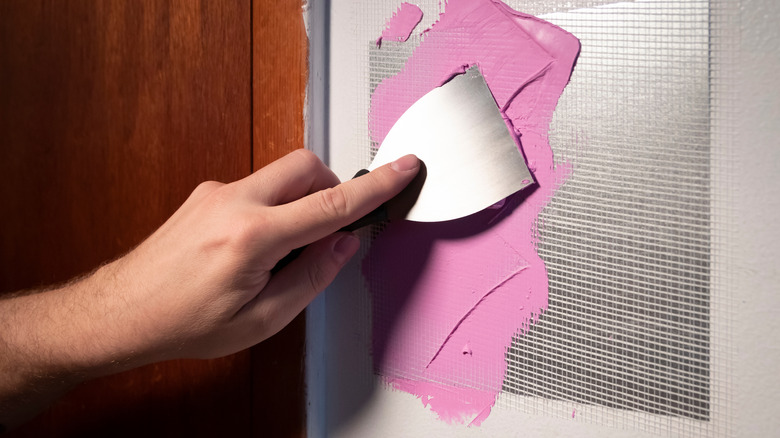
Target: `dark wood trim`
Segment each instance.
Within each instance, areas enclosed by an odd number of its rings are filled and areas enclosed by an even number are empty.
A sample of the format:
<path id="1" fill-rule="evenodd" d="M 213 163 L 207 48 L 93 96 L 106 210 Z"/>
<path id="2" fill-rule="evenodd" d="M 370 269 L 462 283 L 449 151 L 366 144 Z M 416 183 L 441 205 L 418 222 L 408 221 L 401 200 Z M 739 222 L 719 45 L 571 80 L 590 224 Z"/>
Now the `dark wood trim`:
<path id="1" fill-rule="evenodd" d="M 253 44 L 252 62 L 253 70 L 253 161 L 255 170 L 296 149 L 303 147 L 304 131 L 303 115 L 306 83 L 308 70 L 307 59 L 308 41 L 303 24 L 301 0 L 254 0 L 252 24 Z M 280 333 L 252 348 L 253 436 L 304 437 L 306 433 L 305 412 L 306 405 L 304 364 L 305 344 L 305 319 L 302 313 Z"/>
<path id="2" fill-rule="evenodd" d="M 128 251 L 167 219 L 201 180 L 231 181 L 247 175 L 252 167 L 251 0 L 225 2 L 160 0 L 118 1 L 71 0 L 57 1 L 3 0 L 0 4 L 0 172 L 5 180 L 0 185 L 0 204 L 3 212 L 0 230 L 0 292 L 33 288 L 69 279 Z M 214 361 L 175 361 L 158 364 L 83 384 L 35 420 L 8 436 L 62 437 L 73 436 L 250 436 L 252 428 L 252 352 L 248 351 Z"/>

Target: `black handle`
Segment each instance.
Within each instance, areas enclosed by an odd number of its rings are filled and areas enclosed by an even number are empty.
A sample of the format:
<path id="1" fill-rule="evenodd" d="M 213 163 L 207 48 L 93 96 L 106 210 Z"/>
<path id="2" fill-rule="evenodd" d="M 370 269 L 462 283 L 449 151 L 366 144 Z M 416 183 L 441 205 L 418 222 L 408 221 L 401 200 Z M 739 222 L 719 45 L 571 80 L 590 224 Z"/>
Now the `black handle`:
<path id="1" fill-rule="evenodd" d="M 350 224 L 340 229 L 339 231 L 347 231 L 351 232 L 366 226 L 379 223 L 388 219 L 387 206 L 383 204 L 371 212 Z M 274 274 L 282 269 L 298 257 L 307 246 L 304 246 L 293 250 L 284 257 L 272 268 L 271 273 Z M 353 179 L 369 173 L 368 169 L 361 169 L 354 175 Z"/>

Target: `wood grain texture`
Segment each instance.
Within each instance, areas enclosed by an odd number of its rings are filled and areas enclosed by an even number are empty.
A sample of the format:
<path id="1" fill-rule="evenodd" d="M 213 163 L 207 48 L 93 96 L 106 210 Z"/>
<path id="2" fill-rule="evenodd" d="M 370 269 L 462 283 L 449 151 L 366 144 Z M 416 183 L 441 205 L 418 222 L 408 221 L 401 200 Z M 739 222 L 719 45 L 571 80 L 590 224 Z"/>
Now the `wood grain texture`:
<path id="1" fill-rule="evenodd" d="M 302 19 L 302 0 L 254 0 L 253 7 L 253 160 L 255 170 L 296 149 L 303 147 L 304 131 L 303 113 L 308 67 L 307 51 L 308 41 Z M 255 398 L 253 408 L 253 436 L 306 437 L 306 406 L 304 365 L 305 343 L 305 319 L 302 313 L 280 333 L 252 348 L 253 392 Z"/>
<path id="2" fill-rule="evenodd" d="M 303 147 L 304 131 L 303 115 L 308 67 L 308 42 L 302 17 L 302 0 L 255 0 L 253 6 L 253 118 L 254 164 L 257 169 L 295 149 Z"/>
<path id="3" fill-rule="evenodd" d="M 252 167 L 251 94 L 251 9 L 250 0 L 225 2 L 160 0 L 118 1 L 72 0 L 68 1 L 4 0 L 0 3 L 0 160 L 2 220 L 0 230 L 0 292 L 35 287 L 69 279 L 131 249 L 172 214 L 199 182 L 210 179 L 231 181 L 249 174 Z M 248 436 L 252 430 L 251 352 L 212 361 L 176 361 L 155 365 L 84 384 L 12 436 Z"/>

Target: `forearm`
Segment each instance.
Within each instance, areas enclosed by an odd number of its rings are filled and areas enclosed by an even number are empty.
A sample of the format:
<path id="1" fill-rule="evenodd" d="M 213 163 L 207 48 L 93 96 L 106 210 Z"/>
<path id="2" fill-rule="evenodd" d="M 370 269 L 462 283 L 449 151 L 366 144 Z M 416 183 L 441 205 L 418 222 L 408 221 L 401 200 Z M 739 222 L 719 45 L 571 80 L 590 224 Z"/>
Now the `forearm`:
<path id="1" fill-rule="evenodd" d="M 326 287 L 359 248 L 359 239 L 339 230 L 370 212 L 403 190 L 419 171 L 420 162 L 411 155 L 342 184 L 332 172 L 310 152 L 299 150 L 232 184 L 202 183 L 167 222 L 133 251 L 81 280 L 52 291 L 0 300 L 0 422 L 9 427 L 16 426 L 81 381 L 162 360 L 178 358 L 212 358 L 231 354 L 261 342 L 281 329 Z M 284 255 L 299 247 L 306 247 L 299 257 L 272 275 L 271 270 Z"/>
<path id="2" fill-rule="evenodd" d="M 115 285 L 110 268 L 106 266 L 92 275 L 56 289 L 0 300 L 0 408 L 0 423 L 10 429 L 30 418 L 82 381 L 99 376 L 128 369 L 139 364 L 141 359 L 115 347 L 115 343 L 121 342 L 115 314 L 118 307 Z"/>

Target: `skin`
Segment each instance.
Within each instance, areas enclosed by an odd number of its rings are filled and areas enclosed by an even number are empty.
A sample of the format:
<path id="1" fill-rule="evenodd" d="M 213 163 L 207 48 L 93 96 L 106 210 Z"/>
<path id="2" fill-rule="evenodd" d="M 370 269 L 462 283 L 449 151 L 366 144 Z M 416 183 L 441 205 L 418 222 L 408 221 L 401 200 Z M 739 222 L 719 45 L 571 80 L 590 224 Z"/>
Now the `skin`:
<path id="1" fill-rule="evenodd" d="M 7 429 L 23 423 L 80 382 L 160 361 L 181 358 L 214 358 L 234 353 L 263 341 L 283 328 L 325 288 L 359 248 L 359 239 L 350 233 L 336 231 L 368 213 L 400 192 L 416 176 L 420 162 L 411 154 L 359 178 L 342 183 L 314 154 L 299 149 L 241 180 L 228 184 L 207 181 L 198 186 L 177 212 L 143 243 L 126 255 L 97 269 L 90 275 L 49 291 L 18 295 L 0 300 L 0 422 Z M 299 257 L 275 274 L 270 272 L 277 262 L 293 249 L 308 245 Z"/>

